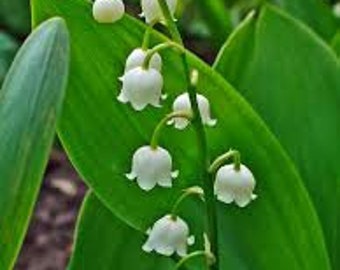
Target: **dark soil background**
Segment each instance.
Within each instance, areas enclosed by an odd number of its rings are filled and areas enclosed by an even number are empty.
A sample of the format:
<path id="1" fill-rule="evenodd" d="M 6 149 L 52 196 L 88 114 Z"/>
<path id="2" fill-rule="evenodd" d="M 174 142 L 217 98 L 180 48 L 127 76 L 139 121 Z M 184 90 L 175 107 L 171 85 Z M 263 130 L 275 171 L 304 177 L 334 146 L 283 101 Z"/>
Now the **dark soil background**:
<path id="1" fill-rule="evenodd" d="M 77 174 L 72 167 L 64 153 L 60 150 L 53 150 L 46 172 L 44 180 L 27 235 L 18 260 L 16 265 L 15 270 L 61 270 L 65 269 L 72 250 L 73 236 L 77 214 L 81 205 L 81 202 L 86 192 L 86 187 L 80 180 Z"/>

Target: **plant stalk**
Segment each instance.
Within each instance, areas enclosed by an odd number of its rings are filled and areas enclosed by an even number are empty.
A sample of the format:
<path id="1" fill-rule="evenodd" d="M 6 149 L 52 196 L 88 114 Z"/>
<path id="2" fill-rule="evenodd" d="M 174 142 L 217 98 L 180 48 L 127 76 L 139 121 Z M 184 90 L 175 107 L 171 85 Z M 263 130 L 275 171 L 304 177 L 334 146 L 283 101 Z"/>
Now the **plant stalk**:
<path id="1" fill-rule="evenodd" d="M 239 151 L 235 150 L 230 150 L 224 154 L 220 156 L 211 164 L 209 169 L 209 173 L 214 174 L 215 174 L 218 169 L 226 162 L 231 158 L 233 159 L 234 167 L 236 171 L 239 171 L 241 166 L 241 156 Z"/>
<path id="2" fill-rule="evenodd" d="M 186 54 L 185 52 L 181 52 L 181 56 L 188 87 L 188 92 L 193 113 L 193 118 L 192 123 L 195 129 L 197 135 L 200 152 L 200 168 L 202 168 L 201 176 L 203 181 L 203 187 L 206 201 L 207 221 L 207 232 L 211 245 L 212 252 L 216 258 L 216 262 L 208 267 L 211 270 L 218 270 L 219 266 L 218 238 L 217 222 L 216 203 L 214 195 L 213 182 L 213 176 L 209 173 L 210 161 L 207 140 L 201 116 L 199 110 L 196 91 L 197 85 L 191 83 L 191 77 L 190 70 Z M 184 44 L 180 33 L 175 22 L 174 21 L 168 6 L 166 0 L 157 0 L 161 8 L 164 18 L 173 41 L 184 47 Z"/>
<path id="3" fill-rule="evenodd" d="M 143 63 L 143 67 L 144 69 L 148 69 L 150 64 L 151 58 L 152 60 L 153 55 L 163 50 L 170 48 L 174 48 L 182 52 L 185 50 L 182 46 L 174 42 L 165 42 L 167 43 L 162 43 L 149 50 L 147 53 Z"/>
<path id="4" fill-rule="evenodd" d="M 161 133 L 161 131 L 168 121 L 173 119 L 176 118 L 183 118 L 188 120 L 189 122 L 192 119 L 191 112 L 181 111 L 177 112 L 174 112 L 167 115 L 159 122 L 154 131 L 151 139 L 151 143 L 150 144 L 152 149 L 157 149 L 158 145 L 159 138 Z"/>
<path id="5" fill-rule="evenodd" d="M 209 254 L 208 254 L 204 251 L 196 251 L 192 253 L 183 258 L 176 264 L 175 269 L 176 270 L 178 270 L 182 268 L 185 264 L 186 263 L 190 260 L 197 257 L 206 257 L 208 259 Z"/>

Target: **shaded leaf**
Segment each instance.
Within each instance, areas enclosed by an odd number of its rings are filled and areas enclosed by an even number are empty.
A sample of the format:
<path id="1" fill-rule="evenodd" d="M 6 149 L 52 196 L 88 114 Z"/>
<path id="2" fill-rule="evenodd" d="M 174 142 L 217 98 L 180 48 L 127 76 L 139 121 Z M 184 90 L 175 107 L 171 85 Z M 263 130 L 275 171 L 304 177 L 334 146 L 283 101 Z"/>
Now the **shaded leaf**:
<path id="1" fill-rule="evenodd" d="M 213 1 L 193 1 L 195 5 L 197 5 L 204 20 L 206 22 L 211 33 L 212 39 L 215 41 L 216 45 L 221 45 L 230 33 L 232 30 L 232 26 L 231 15 L 229 11 L 226 7 L 225 2 L 221 0 L 215 0 Z"/>
<path id="2" fill-rule="evenodd" d="M 69 269 L 74 269 L 91 270 L 95 269 L 100 270 L 114 269 L 125 270 L 137 269 L 139 270 L 174 269 L 174 262 L 169 258 L 146 253 L 141 248 L 145 240 L 145 236 L 140 232 L 128 226 L 115 216 L 96 198 L 94 194 L 90 193 L 85 198 L 78 222 L 76 233 L 77 232 L 74 251 L 70 262 Z"/>
<path id="3" fill-rule="evenodd" d="M 0 270 L 12 269 L 15 260 L 23 240 L 37 195 L 52 143 L 55 131 L 55 124 L 61 108 L 68 69 L 68 35 L 64 22 L 60 19 L 52 19 L 41 26 L 28 38 L 16 57 L 6 78 L 0 93 L 0 214 Z"/>
<path id="4" fill-rule="evenodd" d="M 29 0 L 12 0 L 8 1 L 6 0 L 2 0 L 0 3 L 0 13 L 1 21 L 9 27 L 12 32 L 23 35 L 29 33 L 30 29 L 30 13 Z"/>
<path id="5" fill-rule="evenodd" d="M 13 59 L 18 48 L 18 45 L 10 36 L 3 32 L 0 32 L 0 88 L 8 69 Z"/>
<path id="6" fill-rule="evenodd" d="M 340 32 L 339 30 L 333 39 L 332 42 L 332 47 L 335 52 L 339 58 L 340 54 Z"/>
<path id="7" fill-rule="evenodd" d="M 261 12 L 258 19 L 250 18 L 245 22 L 229 40 L 221 52 L 215 66 L 218 71 L 235 86 L 258 111 L 272 129 L 298 166 L 320 217 L 323 227 L 334 269 L 338 269 L 340 265 L 338 250 L 340 243 L 340 217 L 338 205 L 340 200 L 340 142 L 339 138 L 340 114 L 340 66 L 335 56 L 327 45 L 302 24 L 276 9 L 271 7 L 266 7 Z"/>
<path id="8" fill-rule="evenodd" d="M 330 41 L 336 31 L 337 27 L 337 22 L 335 17 L 332 12 L 331 6 L 325 3 L 325 1 L 319 0 L 311 0 L 307 1 L 303 0 L 270 0 L 292 15 L 297 18 L 304 22 L 317 32 L 317 33 L 328 41 Z"/>

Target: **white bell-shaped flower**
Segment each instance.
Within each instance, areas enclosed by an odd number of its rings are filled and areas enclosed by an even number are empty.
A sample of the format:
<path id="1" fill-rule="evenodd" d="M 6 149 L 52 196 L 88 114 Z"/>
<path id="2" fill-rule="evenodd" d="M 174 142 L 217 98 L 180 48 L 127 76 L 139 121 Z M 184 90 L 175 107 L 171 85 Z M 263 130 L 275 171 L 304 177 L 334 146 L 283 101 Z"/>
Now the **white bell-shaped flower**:
<path id="1" fill-rule="evenodd" d="M 153 68 L 145 69 L 142 67 L 137 67 L 125 73 L 121 80 L 123 85 L 120 93 L 117 99 L 122 103 L 126 103 L 130 102 L 132 106 L 135 110 L 140 111 L 144 109 L 149 104 L 155 107 L 161 107 L 160 102 L 162 98 L 163 78 L 160 72 Z"/>
<path id="2" fill-rule="evenodd" d="M 211 118 L 210 105 L 210 104 L 207 98 L 202 95 L 198 94 L 197 95 L 197 100 L 199 109 L 203 123 L 204 124 L 208 126 L 215 126 L 217 122 L 217 120 Z M 174 112 L 178 112 L 185 111 L 192 112 L 191 105 L 188 93 L 184 93 L 182 94 L 176 98 L 173 104 L 173 110 Z M 186 128 L 189 124 L 189 120 L 188 120 L 184 118 L 174 118 L 167 123 L 170 124 L 174 124 L 175 128 L 179 129 L 181 130 Z"/>
<path id="3" fill-rule="evenodd" d="M 187 255 L 187 251 L 188 245 L 193 245 L 195 240 L 193 236 L 189 236 L 189 230 L 188 226 L 185 221 L 178 217 L 174 217 L 170 215 L 167 215 L 156 221 L 152 228 L 148 232 L 148 238 L 146 242 L 142 248 L 145 252 L 149 252 L 154 251 L 162 255 L 167 256 L 171 256 L 176 252 L 179 256 L 183 257 Z"/>
<path id="4" fill-rule="evenodd" d="M 95 0 L 92 9 L 93 16 L 96 21 L 100 23 L 112 23 L 121 19 L 123 16 L 125 12 L 125 8 L 124 4 L 122 0 Z"/>
<path id="5" fill-rule="evenodd" d="M 334 3 L 333 9 L 333 13 L 335 16 L 335 17 L 339 19 L 340 17 L 340 3 L 336 3 L 335 5 Z"/>
<path id="6" fill-rule="evenodd" d="M 229 204 L 234 201 L 240 207 L 245 207 L 253 200 L 257 197 L 253 192 L 255 188 L 256 182 L 254 177 L 252 173 L 246 166 L 242 165 L 240 166 L 240 170 L 236 170 L 234 164 L 230 164 L 222 167 L 217 171 L 216 178 L 214 186 L 214 191 L 219 201 Z"/>
<path id="7" fill-rule="evenodd" d="M 155 150 L 149 146 L 143 146 L 136 151 L 133 156 L 132 164 L 132 168 L 130 173 L 126 175 L 129 180 L 137 179 L 137 182 L 140 188 L 146 191 L 150 191 L 152 189 L 157 185 L 168 188 L 172 187 L 172 179 L 177 178 L 179 173 L 178 171 L 172 172 L 172 158 L 168 151 L 158 146 Z"/>
<path id="8" fill-rule="evenodd" d="M 142 67 L 146 56 L 148 51 L 146 51 L 141 48 L 136 48 L 138 49 L 134 49 L 128 57 L 126 61 L 125 68 L 125 72 L 123 73 L 126 73 L 131 70 L 138 67 Z M 160 72 L 162 68 L 162 59 L 159 53 L 154 53 L 150 60 L 149 67 L 157 70 Z"/>
<path id="9" fill-rule="evenodd" d="M 146 23 L 151 23 L 160 22 L 164 23 L 164 17 L 161 9 L 158 3 L 158 0 L 141 0 L 142 12 L 141 17 L 145 17 Z M 177 0 L 166 0 L 167 3 L 172 16 L 173 16 L 176 10 L 177 4 Z"/>

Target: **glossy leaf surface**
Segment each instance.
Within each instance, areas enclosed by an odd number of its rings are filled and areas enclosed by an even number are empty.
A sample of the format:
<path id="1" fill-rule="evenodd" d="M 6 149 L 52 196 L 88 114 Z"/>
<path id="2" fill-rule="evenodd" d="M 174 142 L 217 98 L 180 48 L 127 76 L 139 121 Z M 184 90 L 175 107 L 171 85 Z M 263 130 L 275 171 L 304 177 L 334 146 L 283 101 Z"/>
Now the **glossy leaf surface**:
<path id="1" fill-rule="evenodd" d="M 340 67 L 335 55 L 323 41 L 301 23 L 272 7 L 266 7 L 260 14 L 257 20 L 250 17 L 227 42 L 220 54 L 215 66 L 218 71 L 237 88 L 262 116 L 277 136 L 297 165 L 309 191 L 322 223 L 329 250 L 335 269 L 340 268 L 338 252 L 338 247 L 340 243 L 340 218 L 338 205 L 340 200 L 340 142 L 339 137 L 340 117 Z"/>
<path id="2" fill-rule="evenodd" d="M 56 121 L 61 109 L 68 72 L 69 53 L 68 48 L 68 32 L 62 19 L 52 19 L 38 27 L 26 41 L 18 53 L 4 82 L 0 95 L 0 220 L 0 269 L 6 270 L 12 268 L 25 234 L 47 162 L 55 132 Z"/>
<path id="3" fill-rule="evenodd" d="M 90 4 L 80 0 L 52 2 L 33 0 L 33 12 L 36 23 L 56 14 L 64 17 L 70 29 L 72 38 L 72 56 L 70 82 L 62 118 L 59 127 L 59 133 L 65 147 L 74 164 L 98 197 L 113 213 L 133 227 L 145 232 L 152 223 L 171 209 L 173 203 L 183 188 L 201 183 L 202 179 L 198 179 L 197 160 L 198 154 L 193 129 L 180 132 L 169 128 L 165 130 L 161 139 L 161 145 L 167 148 L 173 156 L 175 168 L 180 170 L 180 177 L 175 180 L 173 189 L 157 188 L 147 193 L 138 188 L 135 182 L 128 181 L 124 176 L 130 169 L 132 155 L 137 148 L 149 142 L 152 131 L 156 124 L 170 109 L 175 96 L 185 90 L 185 79 L 178 55 L 172 51 L 168 51 L 163 54 L 164 63 L 165 91 L 169 96 L 161 109 L 150 108 L 140 113 L 133 111 L 130 106 L 119 103 L 116 99 L 120 89 L 120 84 L 117 78 L 122 75 L 124 62 L 128 54 L 142 42 L 145 26 L 127 16 L 122 20 L 113 25 L 100 25 L 92 20 Z M 258 187 L 259 199 L 246 210 L 223 207 L 219 213 L 221 217 L 221 269 L 285 269 L 289 268 L 294 269 L 328 269 L 328 262 L 318 221 L 302 183 L 293 166 L 274 137 L 251 108 L 223 78 L 194 56 L 190 55 L 191 65 L 200 71 L 201 79 L 199 91 L 204 93 L 212 103 L 213 114 L 219 121 L 217 128 L 207 129 L 211 154 L 213 158 L 234 146 L 243 153 L 244 162 L 250 166 L 258 179 Z M 203 206 L 194 200 L 190 200 L 180 216 L 188 220 L 189 225 L 195 235 L 201 236 L 202 212 Z M 165 40 L 158 34 L 154 33 L 154 41 Z M 260 248 L 254 248 L 255 243 L 260 243 Z M 237 238 L 237 243 L 230 240 Z M 276 263 L 280 257 L 280 264 Z"/>

